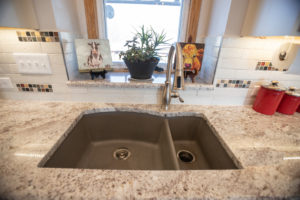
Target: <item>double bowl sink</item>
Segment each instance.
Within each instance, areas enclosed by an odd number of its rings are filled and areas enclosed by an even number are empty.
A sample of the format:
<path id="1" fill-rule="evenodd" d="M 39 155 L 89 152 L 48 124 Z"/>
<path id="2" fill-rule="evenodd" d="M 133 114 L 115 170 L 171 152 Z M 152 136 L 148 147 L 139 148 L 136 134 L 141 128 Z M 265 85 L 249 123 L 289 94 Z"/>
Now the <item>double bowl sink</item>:
<path id="1" fill-rule="evenodd" d="M 157 115 L 140 112 L 122 111 L 113 111 L 111 112 L 103 112 L 84 114 L 79 118 L 75 125 L 71 127 L 39 164 L 40 167 L 61 168 L 100 169 L 143 170 L 190 170 L 213 169 L 238 169 L 238 166 L 229 150 L 224 148 L 224 143 L 221 143 L 216 132 L 204 116 L 178 116 L 174 117 L 165 115 Z"/>

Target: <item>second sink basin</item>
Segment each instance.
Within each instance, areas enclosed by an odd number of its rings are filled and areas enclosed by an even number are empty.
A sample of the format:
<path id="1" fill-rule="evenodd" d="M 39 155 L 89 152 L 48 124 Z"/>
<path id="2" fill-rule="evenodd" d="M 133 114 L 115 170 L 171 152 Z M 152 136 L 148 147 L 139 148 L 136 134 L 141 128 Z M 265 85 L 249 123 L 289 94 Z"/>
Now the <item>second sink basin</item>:
<path id="1" fill-rule="evenodd" d="M 114 111 L 112 112 L 102 112 L 82 115 L 76 124 L 70 128 L 65 135 L 43 159 L 40 164 L 41 167 L 105 169 L 144 170 L 153 170 L 220 169 L 238 169 L 237 165 L 233 161 L 216 136 L 216 132 L 205 118 L 200 116 L 196 117 L 189 116 L 173 117 L 154 115 L 138 112 Z"/>

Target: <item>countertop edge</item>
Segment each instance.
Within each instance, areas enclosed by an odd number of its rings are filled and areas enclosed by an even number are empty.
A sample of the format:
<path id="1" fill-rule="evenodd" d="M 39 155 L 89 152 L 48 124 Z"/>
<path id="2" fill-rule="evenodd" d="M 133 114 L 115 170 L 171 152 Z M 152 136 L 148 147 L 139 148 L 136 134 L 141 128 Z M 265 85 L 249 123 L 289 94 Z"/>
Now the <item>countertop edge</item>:
<path id="1" fill-rule="evenodd" d="M 133 81 L 129 83 L 125 82 L 124 83 L 116 82 L 110 82 L 103 80 L 84 80 L 82 81 L 68 81 L 67 80 L 66 85 L 70 87 L 95 87 L 114 88 L 142 88 L 159 89 L 163 88 L 164 84 L 158 83 Z M 185 89 L 194 90 L 214 90 L 214 86 L 212 84 L 194 83 L 195 84 L 188 83 L 190 84 L 185 84 Z"/>

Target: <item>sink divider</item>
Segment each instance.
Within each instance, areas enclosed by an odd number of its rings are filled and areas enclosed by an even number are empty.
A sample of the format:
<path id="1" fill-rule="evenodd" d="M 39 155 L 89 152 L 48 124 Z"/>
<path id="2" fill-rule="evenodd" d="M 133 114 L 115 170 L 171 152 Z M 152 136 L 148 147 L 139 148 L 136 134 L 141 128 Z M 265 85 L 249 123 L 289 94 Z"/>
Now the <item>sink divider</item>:
<path id="1" fill-rule="evenodd" d="M 170 159 L 169 162 L 172 163 L 172 166 L 166 167 L 170 170 L 180 170 L 180 168 L 178 160 L 176 154 L 175 146 L 173 142 L 172 136 L 168 121 L 166 118 L 164 121 L 163 132 L 161 135 L 160 141 L 166 142 L 166 145 L 162 145 L 169 148 L 164 148 L 162 149 L 162 153 L 166 155 L 162 157 L 168 158 Z"/>

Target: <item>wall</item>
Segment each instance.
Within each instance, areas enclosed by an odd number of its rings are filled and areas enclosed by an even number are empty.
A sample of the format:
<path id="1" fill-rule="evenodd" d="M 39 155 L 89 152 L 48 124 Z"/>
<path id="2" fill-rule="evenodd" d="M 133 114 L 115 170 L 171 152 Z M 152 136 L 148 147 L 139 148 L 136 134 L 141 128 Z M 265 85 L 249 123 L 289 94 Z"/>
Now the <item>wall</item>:
<path id="1" fill-rule="evenodd" d="M 224 34 L 226 26 L 231 3 L 231 0 L 213 0 L 211 13 L 209 25 L 207 33 L 207 36 L 221 36 Z"/>
<path id="2" fill-rule="evenodd" d="M 0 3 L 0 27 L 9 27 L 30 28 L 38 28 L 39 26 L 38 22 L 37 22 L 34 10 L 33 1 L 34 0 L 24 0 L 20 1 L 16 0 L 1 0 Z"/>
<path id="3" fill-rule="evenodd" d="M 64 61 L 62 48 L 59 42 L 21 42 L 19 41 L 15 30 L 0 30 L 0 78 L 5 77 L 9 77 L 14 88 L 8 89 L 0 88 L 0 98 L 5 99 L 34 100 L 74 101 L 91 101 L 100 102 L 123 103 L 155 103 L 160 102 L 160 95 L 157 94 L 162 91 L 159 89 L 151 88 L 146 90 L 143 88 L 120 88 L 98 87 L 71 87 L 66 84 L 68 80 Z M 47 53 L 49 57 L 52 71 L 52 75 L 30 75 L 20 74 L 12 53 Z M 67 56 L 65 64 L 72 65 L 76 64 L 76 58 L 72 51 L 73 46 L 72 42 L 74 34 L 66 33 L 60 33 L 60 35 L 65 52 Z M 41 92 L 19 91 L 17 84 L 26 84 L 51 85 L 53 92 Z"/>
<path id="4" fill-rule="evenodd" d="M 227 18 L 229 14 L 231 2 L 233 0 L 203 0 L 201 7 L 201 11 L 199 19 L 197 35 L 196 42 L 205 42 L 205 48 L 202 66 L 200 73 L 200 77 L 205 83 L 212 84 L 213 82 L 218 60 L 219 52 L 221 46 L 222 38 L 226 29 L 227 22 Z"/>
<path id="5" fill-rule="evenodd" d="M 249 0 L 231 0 L 231 2 L 230 9 L 226 26 L 226 29 L 224 35 L 227 36 L 240 36 L 244 22 L 247 11 Z"/>
<path id="6" fill-rule="evenodd" d="M 28 99 L 50 99 L 53 97 L 53 93 L 43 93 L 39 92 L 33 93 L 20 92 L 16 86 L 16 84 L 52 84 L 54 88 L 64 85 L 67 80 L 66 72 L 62 53 L 61 48 L 59 42 L 23 42 L 19 41 L 15 30 L 0 30 L 0 77 L 8 77 L 11 79 L 14 88 L 10 89 L 1 89 L 0 94 L 1 98 Z M 52 70 L 52 75 L 30 75 L 20 74 L 12 53 L 47 53 L 49 57 L 50 63 Z"/>
<path id="7" fill-rule="evenodd" d="M 68 31 L 74 33 L 80 33 L 80 28 L 78 20 L 77 10 L 77 6 L 76 2 L 73 1 L 75 0 L 52 0 L 53 10 L 56 21 L 56 25 L 58 30 L 63 31 Z"/>
<path id="8" fill-rule="evenodd" d="M 298 35 L 300 34 L 297 30 L 299 27 L 299 23 L 300 17 L 299 13 L 300 7 L 300 1 L 298 0 L 250 0 L 242 31 L 242 35 L 247 36 L 247 35 L 260 36 L 271 36 L 278 35 L 276 36 L 285 35 Z M 278 28 L 278 24 L 280 24 L 280 28 Z"/>
<path id="9" fill-rule="evenodd" d="M 259 61 L 270 62 L 276 49 L 283 43 L 290 41 L 287 39 L 273 38 L 264 39 L 253 37 L 224 37 L 219 59 L 214 83 L 215 87 L 215 96 L 218 99 L 223 99 L 223 104 L 252 104 L 254 100 L 260 85 L 263 84 L 267 84 L 272 80 L 278 80 L 284 87 L 294 86 L 300 89 L 300 75 L 289 72 L 265 70 L 256 70 Z M 227 88 L 220 87 L 216 87 L 222 81 L 235 80 L 242 80 L 251 81 L 250 88 L 230 88 L 228 85 Z M 296 60 L 293 65 L 300 67 L 300 62 Z"/>
<path id="10" fill-rule="evenodd" d="M 38 20 L 39 26 L 38 28 L 41 30 L 47 30 L 52 29 L 53 31 L 56 27 L 56 23 L 54 13 L 52 7 L 52 1 L 38 0 L 33 0 L 34 4 L 35 13 Z"/>
<path id="11" fill-rule="evenodd" d="M 199 43 L 203 42 L 203 39 L 207 36 L 207 32 L 211 15 L 212 3 L 214 1 L 208 0 L 202 0 L 200 12 L 198 25 L 197 34 L 196 42 Z"/>
<path id="12" fill-rule="evenodd" d="M 44 31 L 50 31 L 48 30 L 57 31 L 66 31 L 79 34 L 81 33 L 85 33 L 86 29 L 81 28 L 85 25 L 82 21 L 86 19 L 84 15 L 82 19 L 82 15 L 81 10 L 77 7 L 82 5 L 84 1 L 76 0 L 78 1 L 70 0 L 32 0 L 33 2 L 32 8 L 34 8 L 36 16 L 36 20 L 38 21 L 38 25 L 37 29 Z M 29 9 L 23 9 L 27 11 Z M 14 27 L 19 27 L 18 25 Z"/>
<path id="13" fill-rule="evenodd" d="M 215 72 L 216 70 L 219 53 L 222 43 L 222 37 L 220 36 L 209 36 L 204 39 L 205 47 L 205 49 L 203 58 L 202 65 L 200 73 L 200 77 L 205 83 L 212 84 L 214 79 Z"/>
<path id="14" fill-rule="evenodd" d="M 0 30 L 0 77 L 10 77 L 14 88 L 10 89 L 0 89 L 0 98 L 13 99 L 44 100 L 67 101 L 81 101 L 123 103 L 161 104 L 161 88 L 137 88 L 94 86 L 69 86 L 66 84 L 68 80 L 65 65 L 70 66 L 75 72 L 77 66 L 74 51 L 73 40 L 77 35 L 63 32 L 59 34 L 66 57 L 64 64 L 62 47 L 59 42 L 20 42 L 15 30 Z M 240 105 L 253 103 L 259 85 L 274 80 L 278 80 L 286 86 L 295 86 L 300 88 L 300 75 L 292 74 L 290 72 L 274 71 L 266 71 L 256 70 L 257 63 L 260 61 L 270 61 L 273 55 L 274 50 L 287 39 L 265 39 L 249 37 L 225 37 L 223 40 L 215 78 L 213 85 L 215 89 L 211 90 L 205 88 L 190 89 L 180 92 L 186 104 L 221 105 Z M 48 53 L 53 74 L 49 75 L 27 75 L 19 74 L 17 66 L 13 56 L 13 52 L 38 53 Z M 21 83 L 26 84 L 51 84 L 54 92 L 26 92 L 20 91 L 16 86 Z M 225 87 L 223 82 L 228 80 L 251 81 L 251 83 L 242 87 L 229 87 Z M 220 44 L 221 38 L 212 37 L 206 39 L 207 46 L 215 47 L 216 42 Z M 218 48 L 208 48 L 209 55 L 216 58 Z M 202 73 L 210 74 L 210 71 L 202 70 Z M 179 100 L 174 100 L 171 104 L 178 104 Z M 299 66 L 299 60 L 293 66 Z M 67 72 L 70 73 L 76 74 L 72 70 Z M 299 67 L 293 70 L 299 71 Z"/>

